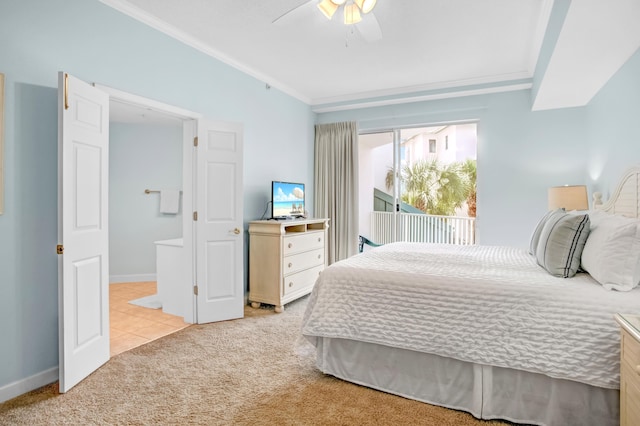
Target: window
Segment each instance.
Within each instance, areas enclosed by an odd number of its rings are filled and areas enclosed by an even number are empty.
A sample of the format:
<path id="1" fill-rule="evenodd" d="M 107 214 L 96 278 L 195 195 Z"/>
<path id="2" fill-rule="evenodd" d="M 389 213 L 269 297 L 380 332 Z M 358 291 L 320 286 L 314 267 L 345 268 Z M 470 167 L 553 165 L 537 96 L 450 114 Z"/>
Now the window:
<path id="1" fill-rule="evenodd" d="M 436 153 L 436 140 L 434 139 L 430 139 L 429 142 L 429 153 Z"/>

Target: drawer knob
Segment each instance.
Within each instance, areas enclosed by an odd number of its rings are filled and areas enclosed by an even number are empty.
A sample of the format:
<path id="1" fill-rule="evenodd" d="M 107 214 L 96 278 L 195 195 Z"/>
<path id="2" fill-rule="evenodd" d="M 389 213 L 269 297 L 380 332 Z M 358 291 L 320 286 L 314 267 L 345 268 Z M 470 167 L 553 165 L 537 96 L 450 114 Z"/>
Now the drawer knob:
<path id="1" fill-rule="evenodd" d="M 321 242 L 321 238 L 319 236 L 318 241 L 319 242 Z"/>
<path id="2" fill-rule="evenodd" d="M 319 253 L 318 258 L 319 259 L 321 259 L 321 255 Z"/>
<path id="3" fill-rule="evenodd" d="M 292 267 L 292 263 L 289 263 L 288 266 L 290 269 Z"/>
<path id="4" fill-rule="evenodd" d="M 288 248 L 292 248 L 293 244 L 291 243 L 289 243 L 288 246 Z"/>
<path id="5" fill-rule="evenodd" d="M 293 287 L 293 282 L 290 282 L 289 285 L 289 287 Z"/>

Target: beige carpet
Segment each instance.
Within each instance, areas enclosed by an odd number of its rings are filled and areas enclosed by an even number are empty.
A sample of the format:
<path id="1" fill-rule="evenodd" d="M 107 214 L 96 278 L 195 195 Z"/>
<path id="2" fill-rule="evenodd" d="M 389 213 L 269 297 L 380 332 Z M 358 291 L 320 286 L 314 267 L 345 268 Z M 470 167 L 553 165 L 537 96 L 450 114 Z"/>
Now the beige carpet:
<path id="1" fill-rule="evenodd" d="M 275 314 L 272 309 L 247 309 L 244 319 L 205 325 L 195 325 L 117 356 L 67 393 L 59 395 L 55 384 L 0 404 L 0 425 L 303 425 L 497 425 L 503 423 L 480 421 L 466 413 L 433 406 L 365 388 L 323 375 L 315 369 L 313 348 L 299 335 L 300 320 L 308 298 L 304 298 L 286 306 L 284 314 Z"/>

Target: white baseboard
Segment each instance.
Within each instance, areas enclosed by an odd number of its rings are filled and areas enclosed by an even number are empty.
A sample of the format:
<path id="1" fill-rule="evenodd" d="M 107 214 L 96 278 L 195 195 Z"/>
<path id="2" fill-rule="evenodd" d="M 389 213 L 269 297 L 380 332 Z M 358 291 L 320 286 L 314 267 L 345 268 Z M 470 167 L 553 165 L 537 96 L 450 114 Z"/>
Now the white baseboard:
<path id="1" fill-rule="evenodd" d="M 154 272 L 150 274 L 141 274 L 119 275 L 111 275 L 109 279 L 110 279 L 110 283 L 117 283 L 136 282 L 140 282 L 157 281 L 157 276 Z"/>
<path id="2" fill-rule="evenodd" d="M 21 380 L 0 387 L 0 403 L 4 402 L 8 400 L 57 381 L 59 378 L 59 370 L 57 366 Z"/>

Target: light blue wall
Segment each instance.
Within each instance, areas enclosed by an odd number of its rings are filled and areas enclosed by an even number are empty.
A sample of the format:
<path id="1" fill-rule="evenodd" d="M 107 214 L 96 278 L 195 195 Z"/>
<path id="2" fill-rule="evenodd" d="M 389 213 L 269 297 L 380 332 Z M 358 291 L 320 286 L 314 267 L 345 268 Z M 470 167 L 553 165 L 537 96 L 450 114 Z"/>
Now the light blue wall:
<path id="1" fill-rule="evenodd" d="M 318 120 L 322 122 L 353 120 L 359 121 L 361 131 L 385 128 L 437 124 L 455 121 L 478 120 L 477 166 L 478 170 L 478 197 L 477 202 L 478 240 L 481 244 L 526 246 L 532 230 L 540 216 L 547 210 L 547 187 L 560 184 L 584 182 L 587 154 L 584 145 L 587 132 L 585 126 L 586 108 L 579 108 L 537 112 L 531 112 L 529 89 L 511 92 L 364 109 L 351 111 L 320 114 Z"/>
<path id="2" fill-rule="evenodd" d="M 109 172 L 109 272 L 111 279 L 120 282 L 149 280 L 153 278 L 135 278 L 140 275 L 156 275 L 156 249 L 153 241 L 183 237 L 182 208 L 177 215 L 159 213 L 160 197 L 158 193 L 145 194 L 144 189 L 182 189 L 182 126 L 111 123 L 110 127 Z"/>
<path id="3" fill-rule="evenodd" d="M 313 127 L 315 116 L 307 105 L 274 89 L 267 90 L 264 83 L 235 70 L 94 0 L 3 0 L 0 4 L 0 72 L 5 73 L 5 214 L 0 216 L 0 383 L 0 393 L 13 383 L 58 366 L 57 256 L 55 250 L 57 238 L 57 74 L 60 69 L 89 82 L 95 82 L 200 113 L 211 119 L 239 122 L 244 124 L 244 224 L 260 216 L 270 196 L 270 180 L 275 179 L 301 181 L 313 188 Z"/>
<path id="4" fill-rule="evenodd" d="M 595 189 L 603 192 L 604 200 L 608 199 L 613 187 L 627 167 L 634 165 L 640 165 L 640 48 L 615 75 L 608 82 L 589 104 L 587 120 L 589 157 L 588 171 L 589 179 Z"/>

